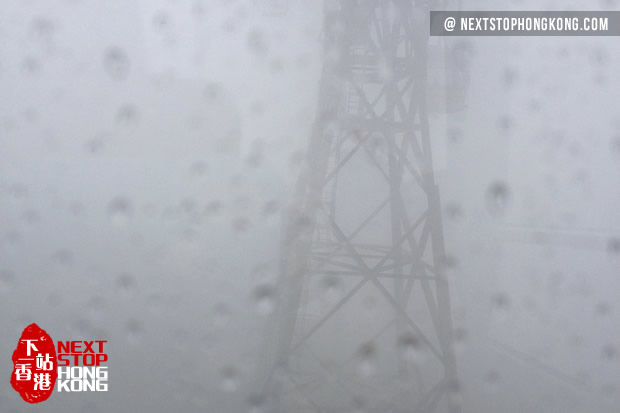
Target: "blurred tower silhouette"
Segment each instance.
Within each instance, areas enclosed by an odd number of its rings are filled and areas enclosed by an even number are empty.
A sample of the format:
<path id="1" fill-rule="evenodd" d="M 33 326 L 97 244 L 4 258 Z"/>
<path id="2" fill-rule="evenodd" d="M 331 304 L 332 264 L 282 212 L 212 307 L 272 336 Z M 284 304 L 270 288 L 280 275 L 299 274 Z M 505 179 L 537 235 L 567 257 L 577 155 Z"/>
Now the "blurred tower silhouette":
<path id="1" fill-rule="evenodd" d="M 287 213 L 283 237 L 279 303 L 273 319 L 276 334 L 270 335 L 270 356 L 263 361 L 273 367 L 267 374 L 274 411 L 285 413 L 362 411 L 367 412 L 459 412 L 454 396 L 457 390 L 456 363 L 451 343 L 452 325 L 439 193 L 434 178 L 427 107 L 427 81 L 428 3 L 408 0 L 327 0 L 324 25 L 324 62 L 316 119 L 308 149 L 306 167 L 297 185 L 294 202 Z"/>

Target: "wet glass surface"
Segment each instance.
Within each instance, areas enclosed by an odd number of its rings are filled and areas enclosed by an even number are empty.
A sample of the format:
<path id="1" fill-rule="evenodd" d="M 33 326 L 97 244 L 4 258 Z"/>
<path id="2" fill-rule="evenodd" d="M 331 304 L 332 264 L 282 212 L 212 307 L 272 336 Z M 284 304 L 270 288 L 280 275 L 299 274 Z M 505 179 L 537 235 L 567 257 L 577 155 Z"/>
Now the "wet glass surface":
<path id="1" fill-rule="evenodd" d="M 428 10 L 579 10 L 585 6 L 575 1 L 512 1 L 500 6 L 490 1 L 380 1 L 218 0 L 172 1 L 12 0 L 3 2 L 0 25 L 0 355 L 5 386 L 0 389 L 0 411 L 21 412 L 29 407 L 10 386 L 11 355 L 24 328 L 34 321 L 56 340 L 108 340 L 109 392 L 55 393 L 45 404 L 46 411 L 231 412 L 616 412 L 620 401 L 618 306 L 620 299 L 620 117 L 618 110 L 620 46 L 615 37 L 428 37 Z M 591 2 L 590 10 L 618 10 L 618 1 Z"/>

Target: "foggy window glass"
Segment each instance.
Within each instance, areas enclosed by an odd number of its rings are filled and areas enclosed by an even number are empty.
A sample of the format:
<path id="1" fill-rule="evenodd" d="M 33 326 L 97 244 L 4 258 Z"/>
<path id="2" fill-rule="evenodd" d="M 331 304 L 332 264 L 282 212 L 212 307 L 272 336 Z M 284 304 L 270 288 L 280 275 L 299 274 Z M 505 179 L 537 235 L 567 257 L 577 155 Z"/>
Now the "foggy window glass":
<path id="1" fill-rule="evenodd" d="M 34 322 L 56 340 L 105 341 L 108 391 L 59 392 L 58 381 L 44 407 L 49 412 L 79 411 L 309 413 L 326 412 L 616 412 L 620 404 L 619 333 L 620 273 L 620 45 L 616 36 L 429 36 L 430 10 L 571 11 L 618 11 L 619 1 L 578 2 L 573 0 L 492 2 L 485 0 L 132 0 L 6 0 L 0 14 L 0 355 L 3 361 L 0 411 L 23 412 L 28 406 L 11 386 L 17 364 L 11 357 L 25 328 Z"/>

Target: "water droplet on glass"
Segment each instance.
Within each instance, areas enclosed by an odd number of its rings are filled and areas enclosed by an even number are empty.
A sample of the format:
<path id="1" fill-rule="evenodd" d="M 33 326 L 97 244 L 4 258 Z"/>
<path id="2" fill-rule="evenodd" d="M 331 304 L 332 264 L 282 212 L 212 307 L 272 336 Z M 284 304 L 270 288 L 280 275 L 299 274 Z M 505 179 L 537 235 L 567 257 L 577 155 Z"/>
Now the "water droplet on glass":
<path id="1" fill-rule="evenodd" d="M 13 272 L 8 270 L 3 270 L 1 271 L 0 272 L 0 293 L 8 293 L 14 288 L 15 280 L 15 276 Z"/>
<path id="2" fill-rule="evenodd" d="M 79 337 L 75 339 L 77 339 L 88 336 L 92 329 L 92 325 L 90 321 L 82 318 L 77 320 L 72 323 L 70 328 L 73 330 L 72 334 Z"/>
<path id="3" fill-rule="evenodd" d="M 140 342 L 143 332 L 143 327 L 141 322 L 137 320 L 133 319 L 127 322 L 126 326 L 127 338 L 130 344 L 136 344 Z"/>
<path id="4" fill-rule="evenodd" d="M 256 303 L 258 313 L 263 316 L 269 315 L 273 312 L 275 305 L 275 291 L 272 285 L 263 284 L 258 286 L 255 290 L 253 295 Z"/>
<path id="5" fill-rule="evenodd" d="M 147 305 L 150 312 L 157 315 L 161 315 L 164 312 L 165 308 L 164 304 L 165 304 L 164 300 L 162 296 L 158 294 L 151 294 L 147 299 Z"/>
<path id="6" fill-rule="evenodd" d="M 117 124 L 122 127 L 130 127 L 134 126 L 138 123 L 139 117 L 138 109 L 133 105 L 129 104 L 125 104 L 119 108 L 116 118 Z"/>
<path id="7" fill-rule="evenodd" d="M 620 238 L 612 238 L 608 240 L 607 246 L 607 250 L 610 255 L 615 257 L 619 257 L 620 255 Z"/>
<path id="8" fill-rule="evenodd" d="M 445 207 L 446 216 L 451 220 L 454 221 L 459 221 L 463 216 L 463 210 L 460 204 L 456 202 L 448 202 Z"/>
<path id="9" fill-rule="evenodd" d="M 331 302 L 336 302 L 341 297 L 342 293 L 342 287 L 340 281 L 336 276 L 330 275 L 326 275 L 322 280 L 323 293 L 326 299 Z"/>
<path id="10" fill-rule="evenodd" d="M 30 224 L 34 224 L 40 221 L 40 217 L 39 215 L 35 210 L 29 209 L 28 210 L 24 211 L 22 215 L 23 218 L 26 223 Z"/>
<path id="11" fill-rule="evenodd" d="M 255 394 L 253 394 L 248 397 L 248 406 L 249 408 L 248 413 L 263 413 L 264 411 L 265 401 L 265 397 L 261 395 Z"/>
<path id="12" fill-rule="evenodd" d="M 29 56 L 23 59 L 22 65 L 23 71 L 30 75 L 32 75 L 37 74 L 40 70 L 41 65 L 39 59 L 36 59 L 38 58 L 31 56 Z"/>
<path id="13" fill-rule="evenodd" d="M 376 350 L 375 345 L 371 342 L 367 342 L 362 345 L 358 351 L 359 365 L 359 371 L 362 376 L 367 377 L 372 376 L 375 372 L 376 354 Z"/>
<path id="14" fill-rule="evenodd" d="M 274 200 L 271 200 L 266 202 L 263 206 L 262 211 L 265 216 L 269 216 L 273 215 L 278 212 L 279 208 L 279 206 L 278 202 Z"/>
<path id="15" fill-rule="evenodd" d="M 89 316 L 93 319 L 101 320 L 104 316 L 106 301 L 102 296 L 92 296 L 88 303 Z"/>
<path id="16" fill-rule="evenodd" d="M 459 128 L 452 126 L 447 129 L 446 133 L 448 138 L 450 142 L 457 143 L 462 141 L 463 139 L 463 132 L 461 128 Z"/>
<path id="17" fill-rule="evenodd" d="M 606 65 L 609 61 L 608 53 L 603 49 L 596 49 L 592 51 L 591 56 L 592 63 L 595 65 L 602 66 Z"/>
<path id="18" fill-rule="evenodd" d="M 509 190 L 507 186 L 504 182 L 498 181 L 490 184 L 487 190 L 486 199 L 487 208 L 490 213 L 495 215 L 503 213 L 507 207 L 510 201 L 510 194 Z"/>
<path id="19" fill-rule="evenodd" d="M 516 82 L 518 79 L 518 73 L 516 69 L 509 67 L 504 70 L 503 76 L 503 80 L 506 87 L 509 88 L 513 86 Z"/>
<path id="20" fill-rule="evenodd" d="M 234 392 L 238 389 L 239 383 L 239 374 L 237 370 L 233 367 L 226 367 L 220 372 L 221 380 L 221 389 L 226 392 L 230 393 Z"/>
<path id="21" fill-rule="evenodd" d="M 466 329 L 462 327 L 458 327 L 454 329 L 452 333 L 454 345 L 456 350 L 460 352 L 464 350 L 465 349 L 466 341 L 467 343 L 468 334 Z"/>
<path id="22" fill-rule="evenodd" d="M 52 292 L 47 296 L 46 300 L 48 305 L 52 307 L 57 307 L 63 303 L 63 298 L 61 294 L 57 292 Z"/>
<path id="23" fill-rule="evenodd" d="M 485 382 L 490 386 L 494 386 L 498 384 L 501 380 L 501 378 L 500 374 L 496 370 L 492 369 L 485 374 Z"/>
<path id="24" fill-rule="evenodd" d="M 607 344 L 603 347 L 602 352 L 602 357 L 607 360 L 611 360 L 615 358 L 617 354 L 617 351 L 615 346 L 611 344 Z"/>
<path id="25" fill-rule="evenodd" d="M 108 214 L 110 219 L 114 225 L 121 227 L 126 226 L 130 219 L 132 214 L 132 206 L 129 200 L 125 198 L 121 197 L 117 197 L 111 201 L 108 207 Z"/>
<path id="26" fill-rule="evenodd" d="M 53 34 L 55 27 L 54 22 L 48 19 L 44 18 L 37 18 L 32 24 L 32 31 L 35 36 L 39 39 L 48 39 Z"/>
<path id="27" fill-rule="evenodd" d="M 250 225 L 250 221 L 246 218 L 242 217 L 238 217 L 233 220 L 233 227 L 235 231 L 240 232 L 245 232 L 249 229 Z"/>
<path id="28" fill-rule="evenodd" d="M 105 143 L 103 139 L 99 137 L 88 140 L 85 145 L 85 150 L 90 153 L 94 154 L 98 154 L 102 152 L 105 146 Z"/>
<path id="29" fill-rule="evenodd" d="M 153 20 L 153 25 L 156 30 L 160 30 L 164 29 L 170 25 L 170 18 L 167 12 L 163 11 L 159 11 L 154 15 Z"/>
<path id="30" fill-rule="evenodd" d="M 612 138 L 610 143 L 611 153 L 614 154 L 617 159 L 620 160 L 620 135 L 617 135 Z"/>
<path id="31" fill-rule="evenodd" d="M 263 55 L 267 53 L 268 48 L 265 37 L 264 33 L 260 30 L 254 29 L 248 33 L 247 40 L 248 47 L 250 51 L 257 55 Z"/>
<path id="32" fill-rule="evenodd" d="M 206 172 L 207 168 L 206 162 L 202 161 L 196 161 L 191 164 L 190 169 L 190 173 L 191 175 L 196 177 L 201 176 Z"/>
<path id="33" fill-rule="evenodd" d="M 7 191 L 8 195 L 12 197 L 17 200 L 23 200 L 27 198 L 28 196 L 28 188 L 24 185 L 17 183 L 19 184 L 15 184 L 8 186 Z"/>
<path id="34" fill-rule="evenodd" d="M 216 83 L 211 83 L 207 84 L 204 90 L 204 95 L 207 100 L 212 101 L 216 100 L 220 95 L 221 94 L 221 90 L 220 86 Z"/>
<path id="35" fill-rule="evenodd" d="M 231 315 L 231 311 L 228 306 L 224 303 L 219 303 L 215 305 L 214 312 L 214 316 L 215 324 L 219 326 L 225 325 L 229 322 Z"/>
<path id="36" fill-rule="evenodd" d="M 503 293 L 495 293 L 491 298 L 491 303 L 493 307 L 494 312 L 498 315 L 505 315 L 510 309 L 511 305 L 510 298 L 507 294 Z"/>
<path id="37" fill-rule="evenodd" d="M 123 80 L 128 76 L 130 67 L 129 57 L 127 55 L 123 50 L 117 47 L 111 47 L 106 50 L 104 55 L 103 62 L 104 68 L 107 74 L 112 78 L 116 80 Z"/>
<path id="38" fill-rule="evenodd" d="M 499 117 L 498 122 L 498 126 L 501 130 L 505 132 L 509 132 L 512 128 L 513 124 L 513 120 L 511 116 L 509 115 L 503 115 Z"/>
<path id="39" fill-rule="evenodd" d="M 71 251 L 66 249 L 62 249 L 57 251 L 53 254 L 53 260 L 57 263 L 61 264 L 62 265 L 69 265 L 72 263 L 73 259 L 73 255 Z"/>
<path id="40" fill-rule="evenodd" d="M 132 295 L 135 288 L 135 278 L 132 274 L 124 273 L 117 277 L 116 282 L 116 287 L 118 291 L 122 294 L 127 295 Z"/>
<path id="41" fill-rule="evenodd" d="M 611 307 L 609 303 L 605 302 L 601 302 L 596 305 L 595 310 L 598 315 L 602 316 L 606 316 L 610 314 L 611 312 Z"/>
<path id="42" fill-rule="evenodd" d="M 402 358 L 406 361 L 412 363 L 418 363 L 422 361 L 424 354 L 424 346 L 421 340 L 416 336 L 412 334 L 408 333 L 403 335 L 398 338 L 398 348 Z"/>

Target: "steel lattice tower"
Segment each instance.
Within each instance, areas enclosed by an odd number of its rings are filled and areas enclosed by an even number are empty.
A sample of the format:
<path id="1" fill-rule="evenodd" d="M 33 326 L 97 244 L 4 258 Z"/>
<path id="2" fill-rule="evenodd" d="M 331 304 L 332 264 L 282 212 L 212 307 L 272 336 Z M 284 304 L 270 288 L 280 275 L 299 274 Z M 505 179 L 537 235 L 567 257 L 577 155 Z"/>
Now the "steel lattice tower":
<path id="1" fill-rule="evenodd" d="M 274 319 L 275 333 L 268 344 L 271 354 L 264 362 L 271 365 L 268 393 L 274 397 L 274 410 L 282 413 L 355 411 L 402 412 L 459 411 L 451 396 L 457 385 L 455 359 L 451 344 L 452 328 L 449 289 L 444 272 L 445 256 L 439 193 L 434 178 L 426 100 L 427 78 L 428 8 L 411 0 L 326 0 L 324 35 L 325 59 L 320 88 L 317 116 L 309 145 L 306 168 L 300 177 L 284 228 L 279 302 Z"/>

